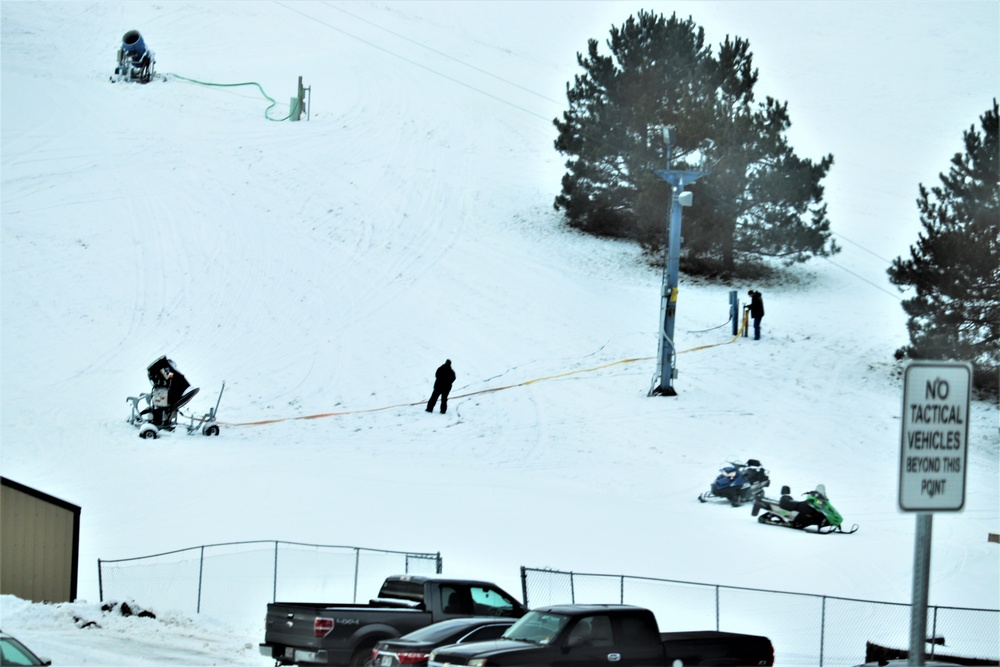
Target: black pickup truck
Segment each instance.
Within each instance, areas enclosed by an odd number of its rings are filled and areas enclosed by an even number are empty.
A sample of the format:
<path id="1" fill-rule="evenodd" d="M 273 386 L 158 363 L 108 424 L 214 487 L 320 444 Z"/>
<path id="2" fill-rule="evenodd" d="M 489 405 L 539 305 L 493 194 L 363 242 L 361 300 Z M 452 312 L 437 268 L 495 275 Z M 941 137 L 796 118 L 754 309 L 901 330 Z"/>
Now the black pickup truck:
<path id="1" fill-rule="evenodd" d="M 377 597 L 366 604 L 340 604 L 277 602 L 268 604 L 264 642 L 259 645 L 260 652 L 280 664 L 327 665 L 362 667 L 371 661 L 373 646 L 380 640 L 395 638 L 444 619 L 473 616 L 522 617 L 526 611 L 521 603 L 493 583 L 482 581 L 436 577 L 399 575 L 388 577 L 383 584 Z"/>
<path id="2" fill-rule="evenodd" d="M 500 639 L 441 647 L 431 653 L 427 667 L 495 667 L 516 665 L 520 667 L 605 667 L 610 663 L 620 667 L 663 667 L 697 665 L 732 666 L 774 665 L 773 645 L 767 637 L 712 631 L 660 633 L 655 617 L 650 610 L 630 605 L 559 605 L 532 610 L 512 625 Z"/>

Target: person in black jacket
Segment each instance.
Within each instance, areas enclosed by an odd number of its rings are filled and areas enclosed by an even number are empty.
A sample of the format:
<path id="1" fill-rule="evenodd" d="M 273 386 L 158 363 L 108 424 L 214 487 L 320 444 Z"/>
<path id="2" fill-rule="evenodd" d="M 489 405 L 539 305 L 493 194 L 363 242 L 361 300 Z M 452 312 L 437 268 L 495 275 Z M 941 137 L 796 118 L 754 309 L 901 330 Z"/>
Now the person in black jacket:
<path id="1" fill-rule="evenodd" d="M 441 405 L 440 412 L 445 415 L 447 408 L 447 401 L 449 393 L 456 378 L 455 372 L 452 368 L 450 359 L 447 359 L 444 364 L 437 369 L 435 376 L 435 381 L 432 394 L 427 404 L 426 411 L 432 413 L 439 396 L 441 400 Z"/>
<path id="2" fill-rule="evenodd" d="M 748 291 L 751 301 L 749 308 L 750 310 L 750 315 L 753 320 L 754 332 L 754 340 L 760 340 L 760 322 L 764 315 L 764 307 L 761 293 L 752 289 Z"/>

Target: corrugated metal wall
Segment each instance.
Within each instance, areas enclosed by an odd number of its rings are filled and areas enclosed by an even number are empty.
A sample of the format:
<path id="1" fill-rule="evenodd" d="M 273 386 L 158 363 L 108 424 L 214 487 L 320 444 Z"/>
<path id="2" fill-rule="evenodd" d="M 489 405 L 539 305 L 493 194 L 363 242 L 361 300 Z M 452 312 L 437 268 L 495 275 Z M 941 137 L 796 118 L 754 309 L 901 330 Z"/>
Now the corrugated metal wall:
<path id="1" fill-rule="evenodd" d="M 0 477 L 0 593 L 14 595 L 25 600 L 59 602 L 75 600 L 77 592 L 80 507 L 71 504 L 7 479 Z"/>

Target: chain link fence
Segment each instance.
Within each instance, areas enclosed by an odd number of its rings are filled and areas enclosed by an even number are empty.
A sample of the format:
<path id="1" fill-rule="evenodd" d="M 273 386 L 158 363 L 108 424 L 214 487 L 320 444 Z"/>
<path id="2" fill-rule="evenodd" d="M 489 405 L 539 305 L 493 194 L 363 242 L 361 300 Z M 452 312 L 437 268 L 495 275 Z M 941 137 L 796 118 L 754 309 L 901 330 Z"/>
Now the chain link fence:
<path id="1" fill-rule="evenodd" d="M 524 603 L 530 608 L 562 603 L 621 603 L 651 608 L 663 631 L 687 631 L 711 629 L 768 636 L 775 647 L 775 664 L 780 667 L 846 666 L 865 662 L 868 642 L 881 647 L 909 648 L 911 605 L 621 575 L 591 574 L 521 567 Z M 1000 656 L 1000 610 L 975 609 L 928 606 L 927 633 L 937 641 L 927 643 L 927 657 L 958 657 L 983 660 L 974 664 L 996 664 Z"/>
<path id="2" fill-rule="evenodd" d="M 375 597 L 386 576 L 403 573 L 428 575 L 442 573 L 441 553 L 414 553 L 343 546 L 317 545 L 277 541 L 253 541 L 206 545 L 141 557 L 112 560 L 98 560 L 100 600 L 133 601 L 144 608 L 191 613 L 203 613 L 224 618 L 251 619 L 263 616 L 266 603 L 279 600 L 302 602 L 355 602 Z"/>

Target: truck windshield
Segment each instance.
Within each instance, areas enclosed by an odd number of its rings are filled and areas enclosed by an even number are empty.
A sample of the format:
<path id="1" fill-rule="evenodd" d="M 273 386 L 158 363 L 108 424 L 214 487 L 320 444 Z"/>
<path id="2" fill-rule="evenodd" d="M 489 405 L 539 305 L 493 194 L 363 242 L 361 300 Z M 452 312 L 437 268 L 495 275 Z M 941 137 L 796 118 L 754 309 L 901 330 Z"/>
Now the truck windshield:
<path id="1" fill-rule="evenodd" d="M 503 638 L 541 644 L 547 644 L 554 640 L 571 619 L 567 616 L 551 613 L 531 611 L 517 621 L 504 633 Z"/>

